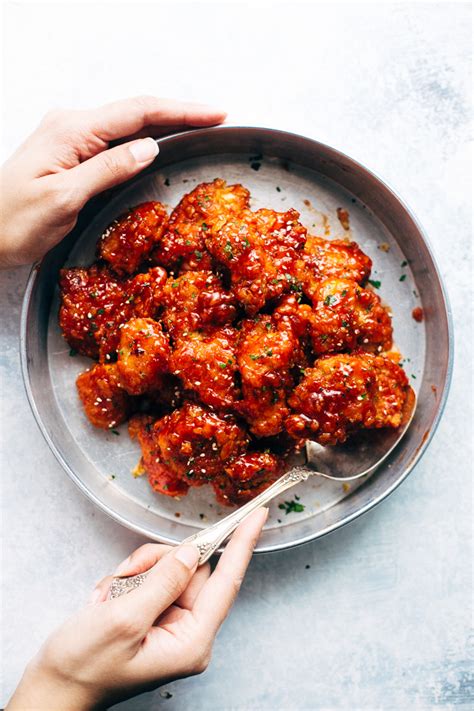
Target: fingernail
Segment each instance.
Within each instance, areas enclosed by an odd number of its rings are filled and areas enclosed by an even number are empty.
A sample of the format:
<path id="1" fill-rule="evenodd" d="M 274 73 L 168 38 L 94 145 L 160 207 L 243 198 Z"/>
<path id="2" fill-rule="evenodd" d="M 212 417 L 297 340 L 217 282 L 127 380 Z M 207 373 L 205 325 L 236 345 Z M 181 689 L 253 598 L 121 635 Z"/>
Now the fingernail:
<path id="1" fill-rule="evenodd" d="M 138 163 L 148 162 L 155 158 L 159 151 L 158 143 L 152 137 L 148 137 L 132 143 L 129 147 L 131 154 Z"/>
<path id="2" fill-rule="evenodd" d="M 118 565 L 114 572 L 114 576 L 119 576 L 127 572 L 128 569 L 130 564 L 130 557 L 128 557 Z"/>
<path id="3" fill-rule="evenodd" d="M 192 570 L 197 564 L 199 559 L 199 552 L 196 546 L 190 545 L 184 545 L 177 548 L 175 554 L 175 558 L 185 565 L 188 569 Z"/>
<path id="4" fill-rule="evenodd" d="M 92 605 L 96 604 L 101 596 L 102 592 L 99 588 L 95 588 L 90 597 L 89 596 L 88 605 Z"/>

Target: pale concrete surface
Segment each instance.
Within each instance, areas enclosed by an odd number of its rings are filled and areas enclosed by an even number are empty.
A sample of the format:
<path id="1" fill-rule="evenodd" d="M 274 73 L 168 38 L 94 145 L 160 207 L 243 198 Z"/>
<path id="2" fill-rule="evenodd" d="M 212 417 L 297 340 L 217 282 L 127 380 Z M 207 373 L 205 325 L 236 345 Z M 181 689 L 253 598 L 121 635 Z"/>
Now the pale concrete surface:
<path id="1" fill-rule="evenodd" d="M 470 10 L 468 4 L 328 5 L 286 3 L 235 5 L 175 4 L 53 6 L 12 4 L 7 7 L 5 29 L 6 73 L 3 98 L 5 154 L 10 152 L 50 106 L 88 106 L 121 96 L 147 92 L 205 100 L 228 108 L 231 120 L 295 130 L 338 147 L 383 176 L 410 204 L 427 230 L 448 286 L 457 334 L 454 376 L 446 413 L 427 454 L 406 482 L 386 502 L 354 524 L 325 539 L 296 550 L 254 558 L 233 613 L 218 636 L 212 663 L 205 675 L 167 685 L 172 698 L 163 700 L 158 691 L 120 705 L 122 711 L 161 708 L 171 711 L 223 709 L 248 710 L 469 708 L 473 701 L 474 632 L 470 629 L 472 531 L 470 422 L 472 391 L 467 370 L 472 358 L 470 315 L 471 257 L 469 138 Z M 142 541 L 95 509 L 72 484 L 50 453 L 35 424 L 23 391 L 18 358 L 19 310 L 28 269 L 1 274 L 2 335 L 1 350 L 3 416 L 3 661 L 4 679 L 3 704 L 17 682 L 24 665 L 50 629 L 81 603 L 94 583 Z"/>

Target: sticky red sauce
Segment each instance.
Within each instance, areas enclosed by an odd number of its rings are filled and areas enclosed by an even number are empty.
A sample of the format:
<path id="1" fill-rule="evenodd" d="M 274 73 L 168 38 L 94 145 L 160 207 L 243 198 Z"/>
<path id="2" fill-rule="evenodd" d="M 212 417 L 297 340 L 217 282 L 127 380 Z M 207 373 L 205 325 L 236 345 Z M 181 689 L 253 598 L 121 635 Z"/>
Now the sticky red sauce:
<path id="1" fill-rule="evenodd" d="M 412 317 L 415 321 L 419 323 L 423 321 L 424 317 L 424 312 L 422 308 L 420 307 L 415 307 L 412 312 Z"/>

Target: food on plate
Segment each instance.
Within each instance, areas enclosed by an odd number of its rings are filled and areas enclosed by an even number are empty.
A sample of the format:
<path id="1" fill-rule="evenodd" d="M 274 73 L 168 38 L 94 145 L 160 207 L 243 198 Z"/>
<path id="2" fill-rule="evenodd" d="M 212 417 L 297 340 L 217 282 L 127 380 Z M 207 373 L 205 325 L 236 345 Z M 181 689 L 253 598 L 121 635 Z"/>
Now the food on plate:
<path id="1" fill-rule="evenodd" d="M 102 236 L 98 244 L 97 254 L 111 266 L 116 274 L 131 274 L 137 271 L 143 263 L 147 261 L 156 243 L 159 242 L 166 225 L 168 216 L 165 207 L 158 202 L 146 202 L 130 210 L 112 223 Z"/>
<path id="2" fill-rule="evenodd" d="M 60 276 L 60 326 L 71 348 L 97 362 L 77 379 L 78 392 L 89 420 L 95 427 L 111 429 L 128 420 L 130 436 L 138 441 L 143 454 L 137 472 L 146 472 L 151 487 L 161 495 L 184 496 L 191 487 L 210 485 L 221 504 L 243 504 L 283 474 L 289 458 L 310 438 L 326 446 L 340 443 L 360 430 L 399 426 L 410 391 L 408 380 L 392 351 L 392 315 L 369 284 L 372 261 L 355 242 L 309 234 L 295 208 L 280 212 L 265 207 L 252 211 L 248 189 L 219 180 L 201 184 L 185 195 L 170 215 L 159 202 L 145 202 L 117 218 L 98 240 L 97 261 L 89 267 L 62 269 Z"/>

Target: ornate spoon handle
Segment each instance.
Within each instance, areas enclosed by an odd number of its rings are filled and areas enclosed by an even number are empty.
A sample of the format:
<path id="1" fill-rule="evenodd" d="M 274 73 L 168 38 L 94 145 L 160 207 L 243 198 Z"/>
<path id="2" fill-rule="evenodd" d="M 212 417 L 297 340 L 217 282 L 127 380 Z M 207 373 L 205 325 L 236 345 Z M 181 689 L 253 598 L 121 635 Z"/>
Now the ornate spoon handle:
<path id="1" fill-rule="evenodd" d="M 296 484 L 305 480 L 310 476 L 317 473 L 313 470 L 305 467 L 295 467 L 287 472 L 270 486 L 246 504 L 214 524 L 186 538 L 182 543 L 196 545 L 200 553 L 199 565 L 205 563 L 217 549 L 249 514 Z M 141 574 L 124 578 L 117 577 L 113 579 L 110 591 L 110 598 L 118 597 L 141 585 L 146 577 L 146 572 Z"/>

